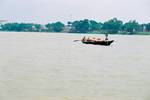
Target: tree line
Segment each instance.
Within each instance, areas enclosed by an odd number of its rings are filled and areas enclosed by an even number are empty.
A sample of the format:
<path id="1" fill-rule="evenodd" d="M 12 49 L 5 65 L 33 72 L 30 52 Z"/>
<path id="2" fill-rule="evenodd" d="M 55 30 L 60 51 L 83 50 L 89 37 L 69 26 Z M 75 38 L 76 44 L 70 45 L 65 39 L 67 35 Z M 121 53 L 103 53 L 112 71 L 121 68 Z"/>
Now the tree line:
<path id="1" fill-rule="evenodd" d="M 118 18 L 114 18 L 109 20 L 104 22 L 105 23 L 95 21 L 93 20 L 86 19 L 82 20 L 78 20 L 71 22 L 69 21 L 66 26 L 65 24 L 61 22 L 49 23 L 45 25 L 30 23 L 11 23 L 1 24 L 0 26 L 0 30 L 3 31 L 9 31 L 26 32 L 60 32 L 77 33 L 92 33 L 96 32 L 101 34 L 101 33 L 118 34 L 136 34 L 140 32 L 150 32 L 150 23 L 143 24 L 139 24 L 136 20 L 131 20 L 125 23 L 123 23 L 123 21 L 116 19 Z"/>

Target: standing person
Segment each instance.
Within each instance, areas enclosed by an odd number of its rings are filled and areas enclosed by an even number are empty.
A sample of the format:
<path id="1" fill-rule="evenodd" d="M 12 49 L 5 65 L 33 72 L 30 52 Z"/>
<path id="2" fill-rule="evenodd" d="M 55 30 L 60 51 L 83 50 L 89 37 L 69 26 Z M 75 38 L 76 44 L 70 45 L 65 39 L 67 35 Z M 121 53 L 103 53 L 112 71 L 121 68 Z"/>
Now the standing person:
<path id="1" fill-rule="evenodd" d="M 106 42 L 108 39 L 108 34 L 105 34 L 106 37 L 105 38 Z"/>
<path id="2" fill-rule="evenodd" d="M 86 38 L 85 35 L 81 41 L 84 42 L 86 41 Z"/>

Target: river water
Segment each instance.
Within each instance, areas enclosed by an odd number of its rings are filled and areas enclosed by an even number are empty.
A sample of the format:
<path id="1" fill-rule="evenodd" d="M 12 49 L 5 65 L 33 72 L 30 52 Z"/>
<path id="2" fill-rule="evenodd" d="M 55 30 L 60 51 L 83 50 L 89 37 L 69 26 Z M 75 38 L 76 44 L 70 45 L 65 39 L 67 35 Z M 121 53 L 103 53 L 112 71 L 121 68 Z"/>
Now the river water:
<path id="1" fill-rule="evenodd" d="M 122 35 L 110 35 L 109 38 L 116 41 L 110 46 L 89 45 L 83 44 L 80 42 L 73 42 L 73 40 L 80 39 L 85 35 L 80 34 L 50 33 L 17 33 L 1 32 L 0 35 L 0 100 L 150 100 L 150 36 Z M 91 36 L 104 37 L 103 35 L 89 35 Z"/>

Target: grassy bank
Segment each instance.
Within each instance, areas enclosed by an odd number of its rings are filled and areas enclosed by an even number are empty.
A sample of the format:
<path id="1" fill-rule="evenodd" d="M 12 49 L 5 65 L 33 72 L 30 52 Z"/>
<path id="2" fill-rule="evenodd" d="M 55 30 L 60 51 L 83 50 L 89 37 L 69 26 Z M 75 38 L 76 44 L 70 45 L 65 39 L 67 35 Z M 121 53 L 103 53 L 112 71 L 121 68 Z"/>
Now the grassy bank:
<path id="1" fill-rule="evenodd" d="M 135 35 L 150 35 L 150 32 L 139 32 Z"/>

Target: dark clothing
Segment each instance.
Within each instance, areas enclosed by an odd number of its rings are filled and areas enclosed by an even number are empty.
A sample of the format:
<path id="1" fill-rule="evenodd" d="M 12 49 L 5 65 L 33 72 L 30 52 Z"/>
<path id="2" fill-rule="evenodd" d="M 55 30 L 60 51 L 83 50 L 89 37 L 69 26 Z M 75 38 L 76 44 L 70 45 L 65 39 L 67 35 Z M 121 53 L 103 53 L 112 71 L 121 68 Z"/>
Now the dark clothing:
<path id="1" fill-rule="evenodd" d="M 108 34 L 105 34 L 106 38 L 105 36 L 105 40 L 108 40 Z"/>

